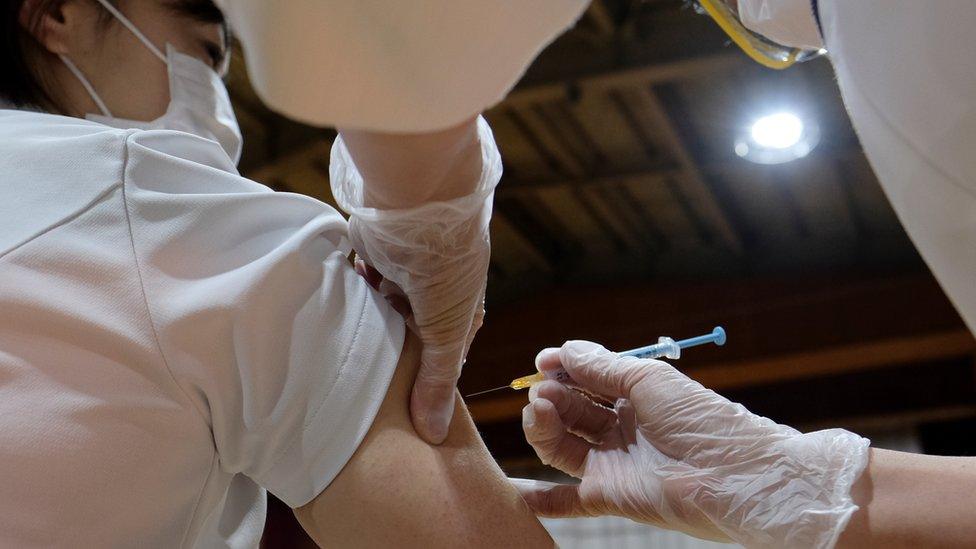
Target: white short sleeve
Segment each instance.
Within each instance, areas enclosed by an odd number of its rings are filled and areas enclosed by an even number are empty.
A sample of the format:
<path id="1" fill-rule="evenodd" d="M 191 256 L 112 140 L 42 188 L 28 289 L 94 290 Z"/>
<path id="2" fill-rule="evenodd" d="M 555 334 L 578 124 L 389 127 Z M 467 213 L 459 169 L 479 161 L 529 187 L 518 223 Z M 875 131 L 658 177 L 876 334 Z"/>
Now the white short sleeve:
<path id="1" fill-rule="evenodd" d="M 353 271 L 344 248 L 346 223 L 334 209 L 314 199 L 292 193 L 278 193 L 239 176 L 217 144 L 177 132 L 151 131 L 131 133 L 127 141 L 127 159 L 123 176 L 126 205 L 147 303 L 161 352 L 171 371 L 211 426 L 222 469 L 247 475 L 294 508 L 308 502 L 332 481 L 361 442 L 383 400 L 400 353 L 404 335 L 403 319 Z"/>

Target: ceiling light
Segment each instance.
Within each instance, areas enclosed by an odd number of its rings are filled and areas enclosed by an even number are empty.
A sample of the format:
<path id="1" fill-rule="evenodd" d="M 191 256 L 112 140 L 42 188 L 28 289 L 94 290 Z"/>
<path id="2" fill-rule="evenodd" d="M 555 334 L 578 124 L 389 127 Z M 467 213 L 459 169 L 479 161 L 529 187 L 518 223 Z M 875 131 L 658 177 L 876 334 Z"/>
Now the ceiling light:
<path id="1" fill-rule="evenodd" d="M 803 123 L 795 114 L 783 112 L 764 116 L 755 121 L 751 128 L 751 135 L 754 141 L 759 145 L 766 148 L 783 149 L 793 146 L 800 140 L 803 130 Z"/>
<path id="2" fill-rule="evenodd" d="M 757 118 L 746 131 L 736 139 L 734 150 L 737 155 L 749 161 L 764 164 L 778 164 L 804 157 L 814 148 L 819 140 L 819 130 L 813 121 L 805 121 L 795 114 L 788 112 L 777 112 Z"/>

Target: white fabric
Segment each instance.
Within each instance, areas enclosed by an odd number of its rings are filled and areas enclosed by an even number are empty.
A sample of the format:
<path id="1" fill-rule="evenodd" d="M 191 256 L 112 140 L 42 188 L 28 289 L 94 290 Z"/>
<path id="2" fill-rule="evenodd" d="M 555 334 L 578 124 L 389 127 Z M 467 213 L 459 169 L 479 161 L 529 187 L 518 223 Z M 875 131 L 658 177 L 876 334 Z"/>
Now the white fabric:
<path id="1" fill-rule="evenodd" d="M 738 0 L 737 9 L 741 23 L 747 28 L 779 44 L 809 50 L 817 50 L 824 47 L 812 8 L 811 0 Z"/>
<path id="2" fill-rule="evenodd" d="M 920 253 L 971 330 L 976 331 L 976 143 L 976 59 L 971 54 L 972 30 L 976 25 L 976 3 L 968 0 L 941 0 L 937 2 L 916 2 L 909 0 L 859 0 L 855 2 L 823 1 L 819 4 L 825 40 L 850 117 L 875 172 L 892 205 Z"/>
<path id="3" fill-rule="evenodd" d="M 117 130 L 79 119 L 18 111 L 0 111 L 0 382 L 0 547 L 256 547 L 264 524 L 266 488 L 294 507 L 307 502 L 327 486 L 358 446 L 384 397 L 398 359 L 404 334 L 402 318 L 351 269 L 342 244 L 347 226 L 335 209 L 304 196 L 276 192 L 239 176 L 217 143 L 174 131 Z"/>
<path id="4" fill-rule="evenodd" d="M 243 45 L 248 68 L 256 90 L 266 103 L 284 115 L 307 123 L 396 132 L 419 132 L 445 128 L 462 122 L 501 100 L 544 46 L 577 20 L 588 4 L 588 0 L 370 0 L 366 1 L 294 0 L 273 3 L 266 0 L 217 0 Z"/>

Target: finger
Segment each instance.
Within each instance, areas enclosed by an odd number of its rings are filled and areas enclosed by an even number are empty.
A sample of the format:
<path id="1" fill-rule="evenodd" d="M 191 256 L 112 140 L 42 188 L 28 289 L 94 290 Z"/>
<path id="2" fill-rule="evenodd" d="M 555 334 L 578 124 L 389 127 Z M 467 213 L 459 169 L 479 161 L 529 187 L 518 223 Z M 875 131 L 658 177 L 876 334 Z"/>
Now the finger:
<path id="1" fill-rule="evenodd" d="M 533 511 L 539 516 L 555 518 L 568 517 L 589 516 L 582 504 L 578 485 L 567 485 L 530 479 L 510 478 L 509 480 L 518 490 L 522 497 Z"/>
<path id="2" fill-rule="evenodd" d="M 381 278 L 379 283 L 377 289 L 386 299 L 396 311 L 409 321 L 413 318 L 413 312 L 408 299 L 402 290 L 398 285 L 387 279 Z"/>
<path id="3" fill-rule="evenodd" d="M 584 341 L 568 341 L 558 351 L 558 361 L 575 383 L 584 389 L 608 397 L 612 400 L 619 398 L 631 399 L 631 392 L 641 381 L 663 369 L 674 370 L 671 366 L 659 361 L 620 356 L 595 343 Z M 541 360 L 550 368 L 554 359 L 547 355 Z"/>
<path id="4" fill-rule="evenodd" d="M 538 353 L 535 359 L 536 368 L 541 372 L 554 371 L 562 368 L 561 361 L 559 355 L 560 348 L 556 347 L 552 347 L 544 349 Z"/>
<path id="5" fill-rule="evenodd" d="M 603 439 L 604 435 L 617 425 L 617 416 L 614 411 L 600 405 L 581 393 L 555 381 L 544 381 L 531 386 L 529 393 L 529 400 L 533 401 L 537 398 L 545 399 L 554 405 L 561 420 L 572 432 L 580 435 L 592 442 L 596 443 Z"/>
<path id="6" fill-rule="evenodd" d="M 577 478 L 582 476 L 587 456 L 592 446 L 589 442 L 569 432 L 561 420 L 554 404 L 544 399 L 538 398 L 523 408 L 523 429 L 527 440 L 536 452 L 541 461 Z"/>
<path id="7" fill-rule="evenodd" d="M 370 266 L 364 261 L 361 259 L 356 259 L 354 263 L 354 268 L 356 272 L 362 276 L 372 288 L 379 291 L 379 286 L 383 279 L 382 275 L 377 270 Z"/>
<path id="8" fill-rule="evenodd" d="M 394 292 L 389 285 L 381 289 L 381 286 L 384 282 L 384 277 L 374 268 L 366 263 L 361 259 L 356 259 L 354 263 L 354 269 L 373 289 L 381 292 L 387 301 L 395 311 L 405 318 L 409 318 L 412 312 L 410 308 L 409 303 L 405 297 Z M 391 287 L 395 288 L 395 284 Z"/>
<path id="9" fill-rule="evenodd" d="M 377 288 L 380 293 L 386 297 L 395 296 L 406 296 L 402 289 L 394 282 L 388 279 L 382 277 Z"/>
<path id="10" fill-rule="evenodd" d="M 756 440 L 780 433 L 786 429 L 765 418 L 751 414 L 747 409 L 707 389 L 664 362 L 620 356 L 594 343 L 582 341 L 569 341 L 558 350 L 558 362 L 581 389 L 615 397 L 618 401 L 618 421 L 632 421 L 634 429 L 623 428 L 623 432 L 633 432 L 636 428 L 667 456 L 689 462 L 701 467 L 709 467 L 723 463 L 729 454 L 751 445 Z M 540 361 L 545 367 L 552 368 L 557 359 L 548 352 Z M 628 406 L 620 408 L 619 399 L 624 399 Z"/>
<path id="11" fill-rule="evenodd" d="M 445 361 L 443 355 L 438 355 L 425 348 L 421 355 L 421 366 L 411 394 L 411 416 L 415 428 L 422 438 L 431 444 L 440 444 L 446 438 L 454 410 L 455 388 L 460 372 L 460 360 Z"/>
<path id="12" fill-rule="evenodd" d="M 560 354 L 561 348 L 546 348 L 539 353 L 536 358 L 536 367 L 540 372 L 547 373 L 566 373 Z M 577 383 L 572 378 L 568 385 L 583 391 L 588 395 L 596 399 L 609 403 L 614 401 L 616 397 L 598 391 L 592 387 L 585 387 Z M 568 384 L 560 377 L 555 377 L 563 383 Z M 547 376 L 550 380 L 554 377 Z"/>

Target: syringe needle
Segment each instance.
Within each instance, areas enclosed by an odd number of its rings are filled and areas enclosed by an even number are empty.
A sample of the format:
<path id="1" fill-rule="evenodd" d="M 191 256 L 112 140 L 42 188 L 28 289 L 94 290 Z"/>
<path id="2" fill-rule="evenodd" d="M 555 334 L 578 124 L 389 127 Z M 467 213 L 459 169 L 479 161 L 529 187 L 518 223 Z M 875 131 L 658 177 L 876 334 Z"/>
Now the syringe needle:
<path id="1" fill-rule="evenodd" d="M 495 391 L 503 389 L 510 388 L 510 385 L 504 385 L 502 386 L 482 391 L 467 395 L 463 398 L 468 398 Z"/>

